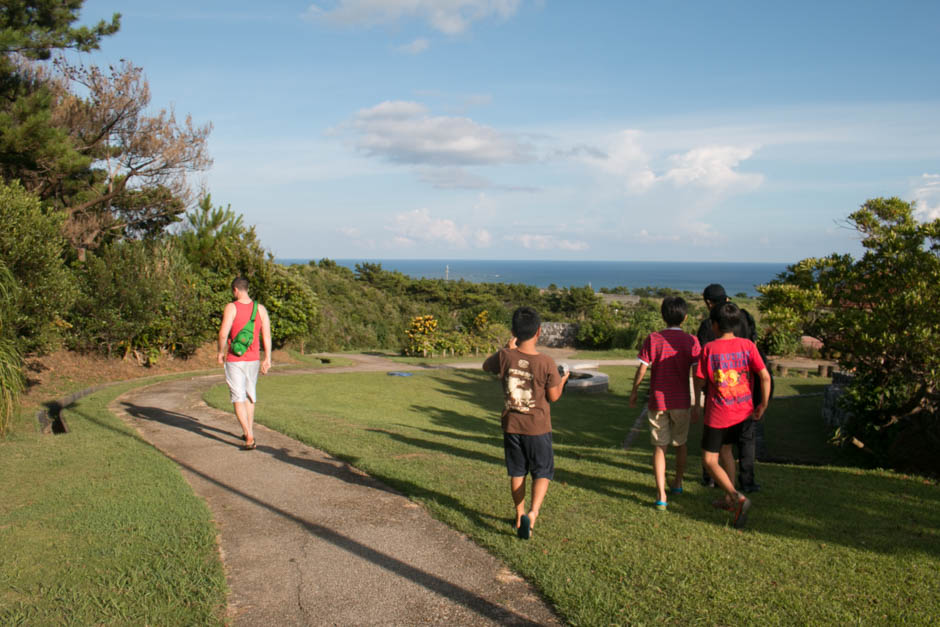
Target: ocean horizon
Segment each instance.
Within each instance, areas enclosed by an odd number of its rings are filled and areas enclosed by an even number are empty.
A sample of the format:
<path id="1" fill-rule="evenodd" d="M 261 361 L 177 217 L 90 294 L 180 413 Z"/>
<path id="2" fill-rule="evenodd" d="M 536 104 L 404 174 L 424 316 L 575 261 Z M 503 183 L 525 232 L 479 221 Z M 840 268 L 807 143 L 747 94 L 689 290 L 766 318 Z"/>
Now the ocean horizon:
<path id="1" fill-rule="evenodd" d="M 605 261 L 508 260 L 416 259 L 334 259 L 337 264 L 354 270 L 356 265 L 364 262 L 381 264 L 382 269 L 399 272 L 413 278 L 464 280 L 476 283 L 517 283 L 546 288 L 553 284 L 559 288 L 590 286 L 595 290 L 625 286 L 631 288 L 653 286 L 700 293 L 710 283 L 721 283 L 729 295 L 743 293 L 753 297 L 757 295 L 756 286 L 771 281 L 789 265 L 785 263 Z M 312 259 L 277 259 L 278 264 L 308 264 Z"/>

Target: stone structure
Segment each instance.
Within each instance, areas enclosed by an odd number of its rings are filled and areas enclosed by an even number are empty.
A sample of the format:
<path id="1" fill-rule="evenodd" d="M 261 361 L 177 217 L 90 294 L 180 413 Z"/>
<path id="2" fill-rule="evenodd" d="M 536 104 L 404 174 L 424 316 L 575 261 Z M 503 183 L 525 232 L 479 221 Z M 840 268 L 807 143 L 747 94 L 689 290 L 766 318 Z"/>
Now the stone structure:
<path id="1" fill-rule="evenodd" d="M 827 426 L 835 428 L 844 425 L 852 415 L 839 405 L 839 400 L 844 393 L 846 387 L 853 379 L 852 375 L 840 372 L 833 372 L 832 384 L 826 387 L 824 393 L 824 399 L 822 411 L 823 418 Z"/>
<path id="2" fill-rule="evenodd" d="M 576 324 L 553 322 L 546 322 L 541 325 L 541 334 L 538 345 L 554 348 L 561 348 L 574 346 L 577 328 Z"/>

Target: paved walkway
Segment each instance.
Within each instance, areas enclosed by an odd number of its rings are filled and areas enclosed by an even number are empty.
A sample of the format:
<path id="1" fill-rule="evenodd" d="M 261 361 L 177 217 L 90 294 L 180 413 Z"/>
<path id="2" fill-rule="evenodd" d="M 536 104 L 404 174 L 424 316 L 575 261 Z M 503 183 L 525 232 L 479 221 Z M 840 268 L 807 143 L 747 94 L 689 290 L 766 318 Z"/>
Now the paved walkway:
<path id="1" fill-rule="evenodd" d="M 233 625 L 406 625 L 423 624 L 475 625 L 549 625 L 561 622 L 530 585 L 469 539 L 430 517 L 420 506 L 339 460 L 257 424 L 258 449 L 247 453 L 237 449 L 241 432 L 232 414 L 210 408 L 200 399 L 207 388 L 223 381 L 221 374 L 160 383 L 131 391 L 114 401 L 109 409 L 136 428 L 146 440 L 177 462 L 196 494 L 205 499 L 220 530 L 221 553 L 230 589 L 228 612 Z M 376 357 L 347 356 L 358 360 L 356 366 L 308 371 L 312 374 L 350 371 L 414 369 Z"/>

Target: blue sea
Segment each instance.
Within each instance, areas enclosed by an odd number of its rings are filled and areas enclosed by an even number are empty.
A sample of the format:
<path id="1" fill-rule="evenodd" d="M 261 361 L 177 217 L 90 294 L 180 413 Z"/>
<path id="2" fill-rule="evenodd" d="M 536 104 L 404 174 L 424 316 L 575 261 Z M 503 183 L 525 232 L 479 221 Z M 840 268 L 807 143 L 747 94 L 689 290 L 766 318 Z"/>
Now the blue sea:
<path id="1" fill-rule="evenodd" d="M 721 283 L 730 296 L 742 292 L 750 296 L 757 296 L 755 286 L 771 281 L 787 267 L 785 263 L 680 262 L 612 261 L 563 261 L 407 259 L 335 259 L 337 264 L 353 269 L 361 262 L 380 263 L 385 270 L 397 271 L 414 278 L 445 278 L 478 282 L 520 283 L 545 288 L 552 284 L 558 287 L 577 287 L 590 286 L 595 290 L 625 286 L 632 288 L 649 286 L 670 288 L 699 293 L 710 283 Z M 279 263 L 285 264 L 308 263 L 308 259 L 280 259 Z"/>

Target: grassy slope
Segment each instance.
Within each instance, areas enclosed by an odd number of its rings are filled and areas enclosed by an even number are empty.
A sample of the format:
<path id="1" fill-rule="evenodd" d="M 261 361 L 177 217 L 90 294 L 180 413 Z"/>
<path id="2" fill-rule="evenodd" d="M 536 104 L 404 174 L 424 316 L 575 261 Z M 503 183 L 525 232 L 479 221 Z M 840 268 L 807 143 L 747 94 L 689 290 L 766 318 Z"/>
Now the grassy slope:
<path id="1" fill-rule="evenodd" d="M 112 399 L 135 384 L 112 387 L 80 400 L 64 414 L 71 433 L 55 436 L 40 436 L 33 425 L 33 411 L 21 416 L 13 434 L 0 444 L 0 474 L 3 478 L 4 494 L 0 507 L 0 624 L 222 624 L 226 589 L 223 570 L 216 547 L 216 531 L 205 503 L 195 497 L 173 462 L 151 447 L 105 409 Z"/>
<path id="2" fill-rule="evenodd" d="M 501 401 L 498 383 L 479 372 L 433 372 L 403 378 L 374 374 L 327 375 L 268 378 L 262 383 L 259 421 L 340 456 L 426 505 L 434 515 L 474 538 L 535 583 L 573 625 L 655 622 L 722 624 L 753 623 L 928 623 L 940 614 L 940 585 L 936 576 L 940 561 L 940 510 L 936 485 L 891 473 L 844 468 L 759 464 L 758 477 L 766 489 L 757 495 L 748 531 L 732 530 L 727 515 L 709 506 L 716 493 L 689 480 L 684 494 L 673 499 L 667 514 L 654 510 L 648 439 L 642 432 L 628 453 L 618 447 L 638 414 L 626 404 L 633 369 L 610 367 L 614 394 L 592 397 L 569 394 L 553 407 L 557 471 L 532 542 L 517 541 L 509 531 L 511 507 L 503 463 L 498 417 Z M 769 412 L 768 425 L 803 427 L 810 413 L 781 400 Z M 215 406 L 228 407 L 224 388 L 214 388 L 207 397 Z M 700 460 L 693 453 L 689 461 L 693 478 Z M 811 386 L 811 379 L 789 384 Z"/>

